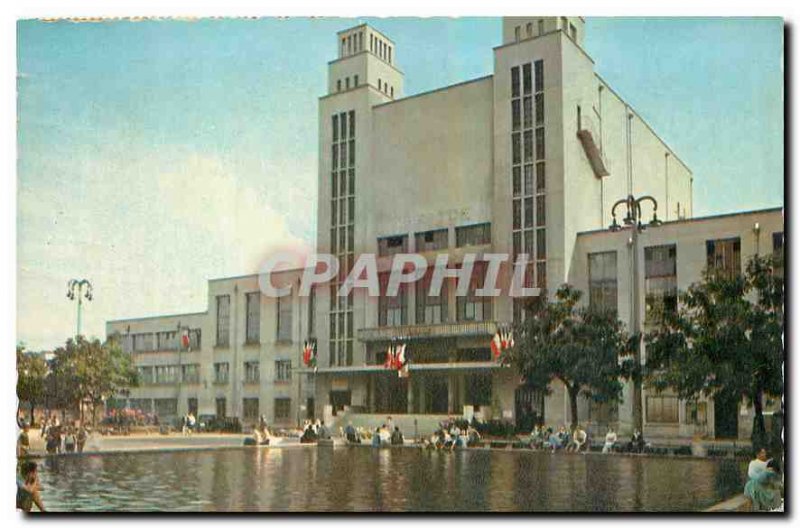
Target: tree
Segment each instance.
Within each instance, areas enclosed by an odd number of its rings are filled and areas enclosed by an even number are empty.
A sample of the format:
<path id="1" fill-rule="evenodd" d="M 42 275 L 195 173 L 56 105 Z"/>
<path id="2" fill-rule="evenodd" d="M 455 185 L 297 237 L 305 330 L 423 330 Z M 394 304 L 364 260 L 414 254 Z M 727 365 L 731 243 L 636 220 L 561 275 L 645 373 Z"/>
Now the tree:
<path id="1" fill-rule="evenodd" d="M 70 339 L 66 342 L 66 346 L 55 350 L 55 371 L 62 387 L 60 390 L 65 397 L 79 404 L 88 402 L 92 405 L 93 425 L 97 405 L 117 393 L 137 385 L 137 373 L 129 355 L 124 353 L 115 339 L 102 343 L 96 339 L 90 341 L 79 335 L 76 340 Z"/>
<path id="2" fill-rule="evenodd" d="M 555 296 L 555 302 L 548 302 L 542 297 L 535 299 L 529 309 L 529 316 L 515 327 L 516 346 L 505 351 L 501 361 L 515 366 L 528 384 L 548 392 L 550 381 L 557 379 L 563 383 L 569 396 L 572 428 L 577 425 L 577 400 L 579 395 L 605 402 L 620 401 L 622 396 L 622 379 L 629 370 L 630 338 L 613 311 L 594 310 L 578 306 L 582 293 L 567 284 L 559 288 Z"/>
<path id="3" fill-rule="evenodd" d="M 728 395 L 746 399 L 754 405 L 753 447 L 765 446 L 766 435 L 763 413 L 764 394 L 780 397 L 784 394 L 782 377 L 784 317 L 783 312 L 784 297 L 783 278 L 780 272 L 781 257 L 755 257 L 748 262 L 744 275 L 728 275 L 711 270 L 706 270 L 702 281 L 691 286 L 681 297 L 681 305 L 676 312 L 665 316 L 663 325 L 646 335 L 647 349 L 646 375 L 648 383 L 658 390 L 672 388 L 681 399 L 694 400 L 702 395 L 709 397 Z"/>
<path id="4" fill-rule="evenodd" d="M 33 419 L 35 406 L 44 404 L 45 392 L 45 380 L 48 373 L 48 367 L 46 362 L 41 356 L 27 353 L 24 351 L 24 346 L 18 345 L 16 350 L 17 372 L 18 375 L 16 388 L 18 400 L 18 407 L 24 402 L 28 403 L 30 407 L 30 415 L 32 421 Z"/>

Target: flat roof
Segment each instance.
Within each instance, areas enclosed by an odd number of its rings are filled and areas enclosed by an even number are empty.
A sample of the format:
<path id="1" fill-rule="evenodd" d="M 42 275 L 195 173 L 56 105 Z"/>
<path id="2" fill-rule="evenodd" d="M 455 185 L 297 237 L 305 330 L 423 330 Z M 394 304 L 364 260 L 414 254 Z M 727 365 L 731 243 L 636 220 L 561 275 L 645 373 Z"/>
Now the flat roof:
<path id="1" fill-rule="evenodd" d="M 337 36 L 343 33 L 351 32 L 352 31 L 363 27 L 367 27 L 387 40 L 393 44 L 396 43 L 384 33 L 373 26 L 365 22 L 337 32 Z"/>
<path id="2" fill-rule="evenodd" d="M 105 324 L 118 323 L 151 320 L 156 319 L 160 319 L 182 317 L 198 316 L 203 315 L 208 315 L 208 310 L 202 312 L 184 313 L 170 314 L 128 318 L 109 320 Z"/>
<path id="3" fill-rule="evenodd" d="M 481 77 L 459 82 L 449 85 L 424 92 L 419 93 L 372 106 L 373 109 L 376 108 L 403 102 L 412 99 L 432 94 L 464 85 L 479 82 L 493 77 L 493 73 L 482 77 Z"/>
<path id="4" fill-rule="evenodd" d="M 784 211 L 782 206 L 768 208 L 742 211 L 689 218 L 666 221 L 661 224 L 663 226 L 684 223 L 688 223 L 715 220 L 728 217 L 749 215 L 774 213 Z M 576 236 L 583 236 L 613 232 L 606 228 L 597 229 L 578 232 Z"/>

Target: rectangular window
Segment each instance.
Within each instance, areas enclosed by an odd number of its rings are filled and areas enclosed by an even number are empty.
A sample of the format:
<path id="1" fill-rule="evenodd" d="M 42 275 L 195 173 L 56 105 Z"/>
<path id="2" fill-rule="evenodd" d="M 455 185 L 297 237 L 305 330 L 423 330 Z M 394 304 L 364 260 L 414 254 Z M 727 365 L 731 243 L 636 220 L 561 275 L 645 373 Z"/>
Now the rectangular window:
<path id="1" fill-rule="evenodd" d="M 154 401 L 155 413 L 159 418 L 163 420 L 177 415 L 177 399 L 173 398 L 156 398 Z"/>
<path id="2" fill-rule="evenodd" d="M 259 398 L 243 398 L 243 417 L 245 420 L 249 420 L 253 421 L 259 418 Z"/>
<path id="3" fill-rule="evenodd" d="M 351 139 L 355 138 L 356 125 L 355 120 L 355 111 L 349 111 L 349 138 Z"/>
<path id="4" fill-rule="evenodd" d="M 521 31 L 519 30 L 521 30 L 520 26 L 516 26 L 514 32 L 515 30 L 515 41 L 519 42 L 521 35 L 520 36 Z"/>
<path id="5" fill-rule="evenodd" d="M 512 130 L 519 130 L 521 122 L 520 115 L 520 103 L 519 99 L 513 99 L 512 102 Z"/>
<path id="6" fill-rule="evenodd" d="M 515 199 L 512 203 L 512 225 L 513 229 L 520 229 L 522 226 L 522 220 L 521 199 Z"/>
<path id="7" fill-rule="evenodd" d="M 477 224 L 466 226 L 459 226 L 455 228 L 456 234 L 456 247 L 483 245 L 491 243 L 491 224 L 487 222 L 488 223 Z"/>
<path id="8" fill-rule="evenodd" d="M 337 80 L 336 84 L 337 88 L 337 92 L 340 92 L 341 90 L 341 80 Z"/>
<path id="9" fill-rule="evenodd" d="M 261 297 L 260 292 L 252 292 L 246 294 L 246 343 L 255 344 L 260 342 L 260 313 Z"/>
<path id="10" fill-rule="evenodd" d="M 230 295 L 220 295 L 216 297 L 216 346 L 225 347 L 229 346 L 230 307 Z"/>
<path id="11" fill-rule="evenodd" d="M 541 160 L 545 158 L 545 141 L 544 128 L 540 127 L 536 129 L 536 159 Z"/>
<path id="12" fill-rule="evenodd" d="M 154 383 L 153 367 L 137 367 L 138 378 L 141 384 L 150 384 Z"/>
<path id="13" fill-rule="evenodd" d="M 355 165 L 355 158 L 356 160 L 355 151 L 355 140 L 351 139 L 349 142 L 349 157 L 348 162 L 351 167 Z"/>
<path id="14" fill-rule="evenodd" d="M 354 87 L 357 87 L 359 83 L 359 77 L 360 76 L 356 75 L 354 77 Z"/>
<path id="15" fill-rule="evenodd" d="M 290 418 L 291 399 L 287 398 L 276 398 L 274 401 L 274 420 L 284 420 Z"/>
<path id="16" fill-rule="evenodd" d="M 533 220 L 534 216 L 533 209 L 533 198 L 529 197 L 524 199 L 524 226 L 527 228 L 533 227 Z"/>
<path id="17" fill-rule="evenodd" d="M 521 167 L 517 166 L 512 168 L 512 176 L 513 194 L 515 197 L 521 195 L 521 185 L 520 168 Z"/>
<path id="18" fill-rule="evenodd" d="M 189 364 L 181 366 L 181 378 L 183 383 L 199 383 L 200 365 L 198 364 Z"/>
<path id="19" fill-rule="evenodd" d="M 223 396 L 222 398 L 216 398 L 215 402 L 216 418 L 226 418 L 226 400 Z"/>
<path id="20" fill-rule="evenodd" d="M 780 277 L 784 277 L 784 236 L 783 232 L 776 232 L 772 234 L 772 249 L 773 265 L 775 274 Z"/>
<path id="21" fill-rule="evenodd" d="M 544 20 L 540 19 L 537 21 L 538 29 L 538 35 L 540 35 L 544 34 Z"/>
<path id="22" fill-rule="evenodd" d="M 340 133 L 341 139 L 345 139 L 347 136 L 347 113 L 343 112 L 340 115 L 339 119 L 340 123 Z"/>
<path id="23" fill-rule="evenodd" d="M 534 62 L 535 87 L 535 91 L 539 92 L 543 91 L 543 60 L 538 60 Z"/>
<path id="24" fill-rule="evenodd" d="M 523 104 L 524 126 L 526 128 L 532 127 L 533 119 L 533 110 L 530 96 L 523 97 Z"/>
<path id="25" fill-rule="evenodd" d="M 544 106 L 543 93 L 538 93 L 534 96 L 535 100 L 535 110 L 536 118 L 535 120 L 537 125 L 544 125 Z"/>
<path id="26" fill-rule="evenodd" d="M 532 161 L 533 151 L 533 135 L 531 130 L 526 130 L 524 133 L 524 159 L 526 163 Z"/>
<path id="27" fill-rule="evenodd" d="M 397 294 L 393 296 L 388 296 L 388 286 L 390 273 L 379 273 L 380 296 L 378 300 L 378 312 L 379 326 L 401 326 L 407 324 L 407 298 L 408 284 L 400 284 Z"/>
<path id="28" fill-rule="evenodd" d="M 417 233 L 415 235 L 415 248 L 417 252 L 436 251 L 436 250 L 445 249 L 448 247 L 448 230 L 446 229 L 439 229 Z"/>
<path id="29" fill-rule="evenodd" d="M 244 363 L 244 369 L 245 373 L 244 382 L 247 383 L 259 383 L 260 379 L 260 365 L 259 361 L 249 361 Z"/>
<path id="30" fill-rule="evenodd" d="M 531 65 L 532 64 L 528 63 L 523 65 L 523 93 L 527 95 L 531 93 L 532 87 L 532 78 Z"/>
<path id="31" fill-rule="evenodd" d="M 569 25 L 570 35 L 573 40 L 577 40 L 577 31 L 576 27 L 572 24 Z"/>
<path id="32" fill-rule="evenodd" d="M 541 228 L 536 230 L 536 243 L 537 247 L 536 249 L 537 259 L 545 259 L 547 254 L 546 241 L 546 234 L 545 229 Z"/>
<path id="33" fill-rule="evenodd" d="M 345 80 L 345 89 L 348 90 L 350 89 L 350 79 L 348 76 Z"/>
<path id="34" fill-rule="evenodd" d="M 519 133 L 513 133 L 512 136 L 512 164 L 519 164 L 521 161 L 521 138 Z"/>
<path id="35" fill-rule="evenodd" d="M 418 280 L 415 284 L 416 288 L 416 324 L 437 324 L 447 322 L 448 318 L 448 304 L 447 281 L 443 281 L 441 288 L 437 295 L 430 295 L 430 286 L 434 269 L 428 269 L 422 279 Z"/>
<path id="36" fill-rule="evenodd" d="M 740 239 L 736 237 L 731 239 L 711 240 L 706 242 L 707 254 L 707 264 L 709 271 L 721 274 L 728 277 L 733 277 L 738 276 L 741 272 L 741 254 Z"/>
<path id="37" fill-rule="evenodd" d="M 519 67 L 511 67 L 511 93 L 512 97 L 519 97 L 520 93 L 519 92 Z"/>
<path id="38" fill-rule="evenodd" d="M 536 187 L 537 193 L 544 192 L 545 188 L 545 162 L 538 162 L 536 165 Z"/>
<path id="39" fill-rule="evenodd" d="M 291 381 L 291 360 L 275 360 L 275 381 Z"/>
<path id="40" fill-rule="evenodd" d="M 545 195 L 540 195 L 536 197 L 536 225 L 539 227 L 544 226 L 546 222 Z"/>
<path id="41" fill-rule="evenodd" d="M 315 336 L 315 331 L 316 289 L 313 285 L 309 291 L 308 304 L 308 328 L 309 336 Z"/>
<path id="42" fill-rule="evenodd" d="M 474 263 L 468 291 L 466 296 L 457 296 L 457 321 L 481 321 L 490 320 L 492 316 L 492 306 L 491 302 L 492 298 L 487 296 L 477 296 L 476 291 L 484 286 L 487 264 L 486 262 L 479 261 Z"/>
<path id="43" fill-rule="evenodd" d="M 214 383 L 218 383 L 223 384 L 228 383 L 229 379 L 229 363 L 225 362 L 220 362 L 218 363 L 214 363 Z"/>
<path id="44" fill-rule="evenodd" d="M 645 262 L 645 322 L 656 325 L 664 320 L 664 316 L 677 310 L 676 245 L 646 247 L 644 252 Z"/>
<path id="45" fill-rule="evenodd" d="M 678 401 L 677 397 L 671 396 L 648 396 L 646 399 L 646 411 L 647 421 L 653 423 L 678 423 Z"/>
<path id="46" fill-rule="evenodd" d="M 526 33 L 528 37 L 531 37 L 533 33 L 533 24 L 529 22 L 529 23 L 526 24 Z"/>
<path id="47" fill-rule="evenodd" d="M 589 279 L 589 304 L 591 309 L 617 311 L 617 256 L 616 251 L 608 251 L 610 252 L 592 253 L 588 255 Z"/>
<path id="48" fill-rule="evenodd" d="M 292 341 L 292 326 L 293 302 L 291 294 L 286 296 L 277 298 L 277 311 L 278 315 L 277 328 L 277 341 Z"/>
<path id="49" fill-rule="evenodd" d="M 396 235 L 398 236 L 383 237 L 378 239 L 378 256 L 389 256 L 394 254 L 407 252 L 408 242 L 408 235 Z"/>
<path id="50" fill-rule="evenodd" d="M 528 196 L 533 194 L 533 165 L 527 164 L 529 165 L 525 165 L 525 195 Z"/>

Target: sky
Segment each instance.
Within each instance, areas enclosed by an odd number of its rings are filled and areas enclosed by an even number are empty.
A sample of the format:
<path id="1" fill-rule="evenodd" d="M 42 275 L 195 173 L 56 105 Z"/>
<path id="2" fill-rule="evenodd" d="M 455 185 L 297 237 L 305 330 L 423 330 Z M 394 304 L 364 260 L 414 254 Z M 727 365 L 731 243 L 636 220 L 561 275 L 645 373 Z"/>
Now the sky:
<path id="1" fill-rule="evenodd" d="M 335 32 L 366 21 L 394 39 L 396 63 L 405 74 L 405 95 L 411 95 L 492 73 L 492 47 L 501 44 L 500 18 L 262 19 L 85 22 L 18 22 L 17 341 L 34 350 L 53 349 L 75 333 L 76 305 L 65 297 L 67 280 L 88 278 L 94 286 L 94 299 L 84 305 L 82 333 L 103 338 L 105 320 L 206 310 L 208 279 L 256 272 L 264 256 L 273 248 L 312 246 L 315 238 L 317 158 L 317 98 L 326 91 L 326 63 L 337 56 Z M 695 216 L 783 205 L 783 26 L 777 18 L 725 19 L 587 18 L 585 48 L 594 59 L 598 73 L 653 127 L 695 174 Z"/>

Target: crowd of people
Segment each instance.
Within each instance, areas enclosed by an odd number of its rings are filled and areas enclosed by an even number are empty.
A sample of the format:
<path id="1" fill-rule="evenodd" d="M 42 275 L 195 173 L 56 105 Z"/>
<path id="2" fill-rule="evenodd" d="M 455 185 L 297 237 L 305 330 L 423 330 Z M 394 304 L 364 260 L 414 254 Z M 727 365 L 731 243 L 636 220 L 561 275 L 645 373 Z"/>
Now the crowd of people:
<path id="1" fill-rule="evenodd" d="M 566 426 L 562 425 L 556 430 L 551 427 L 536 425 L 530 435 L 529 446 L 535 450 L 547 450 L 554 452 L 561 450 L 568 452 L 588 452 L 591 448 L 590 435 L 579 423 L 571 432 L 567 430 Z M 602 453 L 618 452 L 643 453 L 646 447 L 646 443 L 642 434 L 639 430 L 635 429 L 629 442 L 625 444 L 621 443 L 616 432 L 609 426 L 603 440 Z"/>
<path id="2" fill-rule="evenodd" d="M 331 434 L 328 428 L 324 422 L 318 419 L 315 421 L 309 420 L 305 420 L 303 425 L 302 432 L 300 439 L 300 443 L 315 443 L 320 440 L 326 440 L 331 438 Z"/>
<path id="3" fill-rule="evenodd" d="M 41 438 L 44 439 L 46 453 L 51 454 L 70 453 L 75 452 L 82 453 L 89 435 L 87 428 L 79 421 L 74 421 L 67 424 L 61 424 L 57 416 L 53 415 L 49 419 L 43 420 L 40 432 Z"/>
<path id="4" fill-rule="evenodd" d="M 457 448 L 472 447 L 477 445 L 481 442 L 481 437 L 477 429 L 468 424 L 464 427 L 460 427 L 453 419 L 439 424 L 439 426 L 429 439 L 424 439 L 423 444 L 427 449 L 444 450 L 453 450 Z"/>

